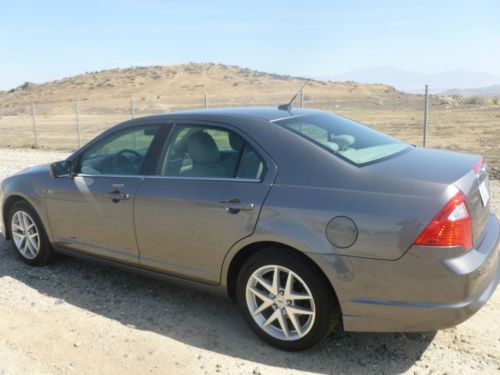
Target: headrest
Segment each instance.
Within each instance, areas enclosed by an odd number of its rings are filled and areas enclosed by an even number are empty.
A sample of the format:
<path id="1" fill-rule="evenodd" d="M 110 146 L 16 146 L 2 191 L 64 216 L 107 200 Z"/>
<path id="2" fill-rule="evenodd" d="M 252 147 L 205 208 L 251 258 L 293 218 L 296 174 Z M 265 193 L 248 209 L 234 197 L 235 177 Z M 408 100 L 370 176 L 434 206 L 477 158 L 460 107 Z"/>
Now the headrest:
<path id="1" fill-rule="evenodd" d="M 346 150 L 350 146 L 355 142 L 355 138 L 351 135 L 340 135 L 332 137 L 331 141 L 337 144 L 339 148 L 340 151 Z"/>
<path id="2" fill-rule="evenodd" d="M 187 143 L 187 152 L 191 158 L 194 164 L 207 164 L 212 163 L 219 160 L 219 151 L 215 142 L 212 137 L 208 134 L 204 132 L 196 132 L 189 136 Z"/>

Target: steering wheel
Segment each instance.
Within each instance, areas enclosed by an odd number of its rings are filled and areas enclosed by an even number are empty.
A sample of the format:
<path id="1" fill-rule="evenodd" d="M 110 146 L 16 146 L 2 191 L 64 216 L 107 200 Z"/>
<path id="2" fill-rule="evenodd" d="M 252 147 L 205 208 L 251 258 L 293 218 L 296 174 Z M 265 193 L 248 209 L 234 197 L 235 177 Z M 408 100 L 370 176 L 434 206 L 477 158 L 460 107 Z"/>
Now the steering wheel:
<path id="1" fill-rule="evenodd" d="M 116 154 L 114 156 L 112 160 L 113 168 L 117 169 L 125 167 L 134 166 L 139 163 L 142 159 L 142 155 L 135 150 L 127 149 L 122 149 Z"/>

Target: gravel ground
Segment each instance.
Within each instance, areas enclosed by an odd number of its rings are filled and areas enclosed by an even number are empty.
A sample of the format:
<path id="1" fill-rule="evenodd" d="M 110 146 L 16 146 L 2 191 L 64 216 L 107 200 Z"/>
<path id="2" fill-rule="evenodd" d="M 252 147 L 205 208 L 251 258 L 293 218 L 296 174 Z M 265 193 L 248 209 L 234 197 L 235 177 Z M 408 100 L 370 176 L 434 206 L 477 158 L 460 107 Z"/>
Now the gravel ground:
<path id="1" fill-rule="evenodd" d="M 157 282 L 117 270 L 65 257 L 45 268 L 30 268 L 19 261 L 2 237 L 0 241 L 0 374 L 53 373 L 121 373 L 231 374 L 350 373 L 403 373 L 418 374 L 441 373 L 487 374 L 500 373 L 500 288 L 487 305 L 468 321 L 458 327 L 434 333 L 402 334 L 372 334 L 346 333 L 330 337 L 323 345 L 307 352 L 291 354 L 273 349 L 259 341 L 245 325 L 236 307 L 221 298 Z M 31 150 L 0 149 L 0 179 L 25 167 L 64 158 L 65 154 Z M 492 183 L 494 211 L 500 216 L 500 182 Z"/>

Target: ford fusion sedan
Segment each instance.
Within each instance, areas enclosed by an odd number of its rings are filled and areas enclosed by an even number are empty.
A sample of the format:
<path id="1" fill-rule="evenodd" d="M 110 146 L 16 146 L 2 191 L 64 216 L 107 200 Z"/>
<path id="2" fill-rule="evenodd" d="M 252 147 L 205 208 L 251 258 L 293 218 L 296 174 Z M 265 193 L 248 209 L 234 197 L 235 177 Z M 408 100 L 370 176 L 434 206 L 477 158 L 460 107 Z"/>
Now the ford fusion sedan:
<path id="1" fill-rule="evenodd" d="M 493 293 L 499 280 L 499 220 L 490 212 L 489 183 L 486 164 L 481 156 L 411 146 L 346 118 L 322 112 L 282 107 L 276 108 L 231 108 L 164 114 L 130 120 L 108 130 L 63 161 L 27 169 L 2 181 L 0 196 L 5 234 L 23 261 L 34 266 L 46 265 L 56 252 L 77 256 L 149 275 L 222 293 L 238 304 L 249 327 L 266 342 L 285 350 L 302 350 L 317 344 L 334 329 L 376 332 L 434 330 L 457 325 L 477 311 Z"/>

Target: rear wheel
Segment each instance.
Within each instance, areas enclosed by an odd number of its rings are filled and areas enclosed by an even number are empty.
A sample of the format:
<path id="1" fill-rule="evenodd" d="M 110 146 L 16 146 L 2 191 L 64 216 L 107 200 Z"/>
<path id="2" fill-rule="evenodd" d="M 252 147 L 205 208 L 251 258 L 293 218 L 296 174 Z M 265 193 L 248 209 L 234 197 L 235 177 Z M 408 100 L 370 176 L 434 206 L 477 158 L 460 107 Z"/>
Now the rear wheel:
<path id="1" fill-rule="evenodd" d="M 238 303 L 247 322 L 255 333 L 265 341 L 272 345 L 281 349 L 293 351 L 308 349 L 323 340 L 339 322 L 339 309 L 331 290 L 313 268 L 294 253 L 285 249 L 265 249 L 250 257 L 244 265 L 238 277 L 237 294 Z"/>
<path id="2" fill-rule="evenodd" d="M 54 255 L 42 224 L 38 216 L 32 207 L 27 203 L 23 201 L 18 201 L 12 207 L 9 214 L 9 227 L 12 246 L 22 260 L 26 263 L 33 266 L 39 266 L 44 265 L 50 261 Z"/>

